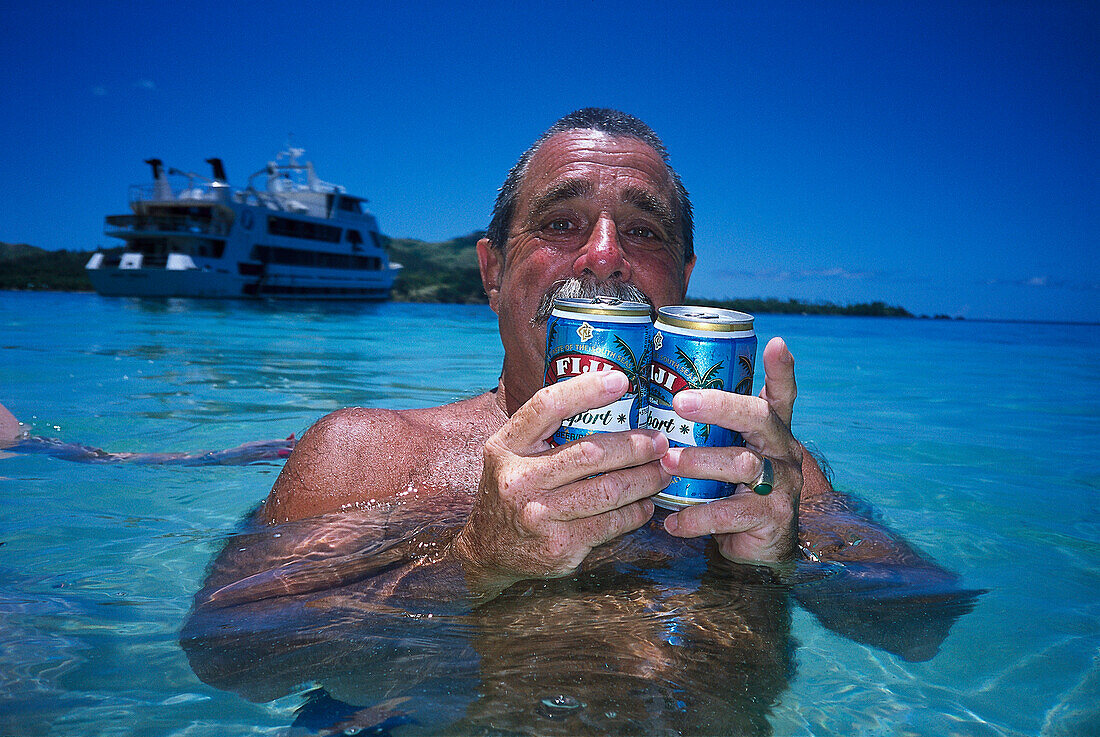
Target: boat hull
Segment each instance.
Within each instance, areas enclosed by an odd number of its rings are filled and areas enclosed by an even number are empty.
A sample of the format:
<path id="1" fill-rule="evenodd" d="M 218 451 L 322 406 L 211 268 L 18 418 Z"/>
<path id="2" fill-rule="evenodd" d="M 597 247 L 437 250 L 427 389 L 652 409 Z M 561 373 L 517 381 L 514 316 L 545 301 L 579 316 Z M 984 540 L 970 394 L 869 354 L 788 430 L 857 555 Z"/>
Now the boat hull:
<path id="1" fill-rule="evenodd" d="M 103 296 L 197 297 L 225 298 L 242 296 L 240 279 L 231 275 L 206 272 L 200 270 L 178 271 L 139 269 L 100 268 L 86 270 L 94 289 Z"/>

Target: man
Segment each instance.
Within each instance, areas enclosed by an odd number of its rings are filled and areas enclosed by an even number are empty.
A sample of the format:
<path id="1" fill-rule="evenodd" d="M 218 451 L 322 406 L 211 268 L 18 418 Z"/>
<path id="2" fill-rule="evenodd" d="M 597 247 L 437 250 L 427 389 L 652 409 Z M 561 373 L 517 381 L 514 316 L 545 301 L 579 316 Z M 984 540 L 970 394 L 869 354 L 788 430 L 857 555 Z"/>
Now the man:
<path id="1" fill-rule="evenodd" d="M 412 411 L 345 409 L 324 418 L 306 434 L 285 467 L 262 511 L 266 522 L 277 523 L 398 496 L 464 498 L 473 502 L 469 518 L 450 551 L 479 592 L 493 593 L 520 579 L 563 575 L 575 569 L 591 549 L 642 525 L 655 513 L 649 497 L 665 486 L 673 474 L 751 483 L 760 473 L 764 456 L 774 464 L 776 482 L 771 495 L 742 494 L 666 516 L 663 527 L 681 538 L 714 534 L 724 555 L 732 559 L 777 562 L 792 559 L 796 552 L 800 504 L 806 514 L 826 504 L 832 490 L 817 464 L 789 432 L 796 391 L 792 356 L 781 339 L 772 340 L 762 353 L 767 382 L 759 398 L 709 390 L 680 393 L 674 406 L 683 417 L 736 429 L 747 439 L 747 448 L 671 449 L 659 433 L 643 430 L 597 436 L 552 450 L 545 440 L 565 418 L 623 395 L 627 381 L 621 373 L 582 377 L 541 390 L 546 318 L 551 297 L 564 284 L 570 294 L 641 295 L 655 307 L 683 303 L 694 262 L 691 205 L 658 137 L 641 121 L 614 111 L 585 109 L 564 117 L 525 152 L 501 189 L 488 235 L 476 246 L 485 290 L 498 317 L 506 357 L 497 390 L 453 405 Z"/>
<path id="2" fill-rule="evenodd" d="M 830 628 L 913 659 L 931 658 L 954 618 L 972 606 L 973 594 L 956 590 L 954 576 L 934 566 L 836 492 L 789 429 L 796 392 L 792 356 L 780 338 L 764 348 L 765 387 L 758 398 L 705 389 L 680 392 L 674 409 L 687 419 L 729 427 L 745 436 L 746 448 L 670 448 L 663 435 L 646 429 L 596 435 L 555 448 L 545 441 L 567 417 L 620 398 L 628 384 L 622 372 L 587 374 L 542 389 L 545 320 L 554 295 L 606 295 L 646 299 L 655 307 L 683 302 L 694 263 L 690 202 L 659 140 L 643 122 L 617 111 L 584 109 L 562 118 L 522 155 L 502 188 L 486 238 L 476 246 L 484 287 L 498 318 L 505 359 L 497 389 L 453 404 L 420 410 L 342 409 L 323 418 L 302 437 L 249 529 L 232 539 L 216 560 L 181 639 L 201 679 L 259 701 L 283 695 L 304 681 L 322 683 L 326 692 L 308 701 L 299 720 L 328 730 L 394 726 L 404 719 L 436 719 L 463 734 L 482 728 L 526 730 L 534 717 L 546 733 L 768 732 L 766 714 L 792 670 L 786 578 L 801 545 L 808 560 L 793 594 Z M 764 496 L 740 490 L 732 497 L 665 515 L 649 501 L 676 474 L 747 484 L 759 476 L 765 457 L 774 466 L 774 491 Z M 822 560 L 850 562 L 845 571 L 813 569 Z"/>

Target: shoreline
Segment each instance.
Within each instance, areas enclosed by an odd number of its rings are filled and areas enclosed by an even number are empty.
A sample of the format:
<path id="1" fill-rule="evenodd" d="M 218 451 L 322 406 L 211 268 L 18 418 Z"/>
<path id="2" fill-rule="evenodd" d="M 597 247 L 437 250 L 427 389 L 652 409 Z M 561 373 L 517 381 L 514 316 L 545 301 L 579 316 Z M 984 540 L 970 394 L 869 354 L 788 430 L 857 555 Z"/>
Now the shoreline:
<path id="1" fill-rule="evenodd" d="M 442 242 L 428 242 L 415 239 L 382 236 L 392 260 L 403 264 L 404 268 L 394 287 L 390 301 L 431 304 L 487 304 L 476 263 L 475 245 L 483 233 L 476 232 Z M 31 245 L 0 242 L 0 290 L 23 292 L 63 292 L 96 294 L 83 268 L 94 251 L 47 250 Z M 902 306 L 890 305 L 881 300 L 841 305 L 826 301 L 814 302 L 788 298 L 711 298 L 689 295 L 688 300 L 692 304 L 727 308 L 758 315 L 786 314 L 807 316 L 884 317 L 925 320 L 1018 324 L 1042 324 L 1092 326 L 1100 323 L 1075 320 L 1031 320 L 1015 318 L 972 318 L 942 314 L 914 314 Z"/>
<path id="2" fill-rule="evenodd" d="M 943 317 L 910 314 L 899 315 L 857 314 L 839 311 L 835 312 L 818 311 L 810 312 L 796 312 L 792 311 L 776 312 L 758 310 L 752 315 L 791 315 L 801 317 L 835 317 L 912 320 L 924 321 L 994 324 L 1047 325 L 1084 327 L 1100 327 L 1100 322 L 1060 320 L 1029 320 L 1013 318 L 983 318 Z M 246 303 L 267 302 L 277 302 L 285 304 L 307 303 L 312 304 L 342 304 L 357 303 L 361 300 L 291 300 L 269 297 L 260 299 L 232 298 L 225 298 L 221 301 L 241 301 Z M 23 293 L 96 294 L 92 289 L 21 288 L 0 286 L 0 292 Z M 401 298 L 380 301 L 411 304 L 450 304 L 468 306 L 487 302 L 458 302 L 438 300 L 424 300 Z M 190 299 L 200 300 L 204 298 L 132 297 L 120 297 L 119 299 L 143 299 L 147 300 Z M 692 303 L 707 302 L 714 303 L 722 300 L 713 300 L 688 298 Z M 104 299 L 117 299 L 112 296 Z"/>

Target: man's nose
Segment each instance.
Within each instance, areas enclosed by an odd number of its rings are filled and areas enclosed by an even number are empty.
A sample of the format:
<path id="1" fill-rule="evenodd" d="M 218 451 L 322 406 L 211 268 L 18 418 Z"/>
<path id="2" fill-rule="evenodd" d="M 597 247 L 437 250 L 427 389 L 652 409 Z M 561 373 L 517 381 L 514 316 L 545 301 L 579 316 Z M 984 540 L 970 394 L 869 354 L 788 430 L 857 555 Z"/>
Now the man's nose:
<path id="1" fill-rule="evenodd" d="M 603 217 L 597 221 L 574 265 L 574 275 L 580 277 L 590 274 L 600 282 L 613 279 L 621 281 L 629 281 L 631 277 L 631 268 L 619 238 L 617 226 L 611 218 Z"/>

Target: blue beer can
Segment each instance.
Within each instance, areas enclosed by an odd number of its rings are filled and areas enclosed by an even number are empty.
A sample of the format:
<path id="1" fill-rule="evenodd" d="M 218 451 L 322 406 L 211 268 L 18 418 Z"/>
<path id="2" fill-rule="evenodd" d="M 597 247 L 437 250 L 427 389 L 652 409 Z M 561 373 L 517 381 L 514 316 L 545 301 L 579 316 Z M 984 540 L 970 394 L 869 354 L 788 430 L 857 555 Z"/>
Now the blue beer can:
<path id="1" fill-rule="evenodd" d="M 751 395 L 757 344 L 752 315 L 719 308 L 688 306 L 660 307 L 652 336 L 653 351 L 649 372 L 649 427 L 664 432 L 672 447 L 719 447 L 745 444 L 740 434 L 719 426 L 692 422 L 675 414 L 672 403 L 674 395 L 685 389 L 715 389 Z M 652 499 L 656 505 L 673 510 L 730 496 L 737 485 L 714 480 L 674 477 L 670 484 Z"/>
<path id="2" fill-rule="evenodd" d="M 652 325 L 650 308 L 648 304 L 607 297 L 589 298 L 556 298 L 547 327 L 547 342 L 544 381 L 544 387 L 587 372 L 619 370 L 629 378 L 629 388 L 622 398 L 604 407 L 585 411 L 565 420 L 549 441 L 553 444 L 559 445 L 599 432 L 613 432 L 647 426 L 647 408 L 646 393 L 651 352 Z"/>

